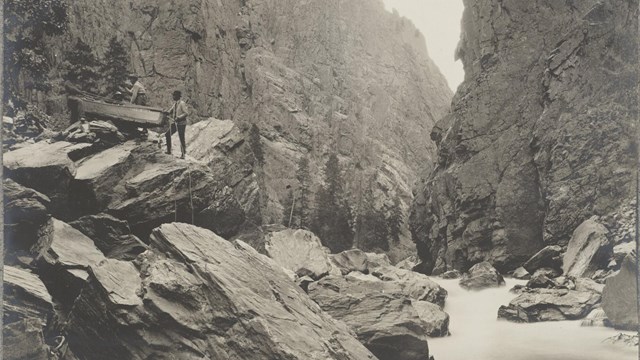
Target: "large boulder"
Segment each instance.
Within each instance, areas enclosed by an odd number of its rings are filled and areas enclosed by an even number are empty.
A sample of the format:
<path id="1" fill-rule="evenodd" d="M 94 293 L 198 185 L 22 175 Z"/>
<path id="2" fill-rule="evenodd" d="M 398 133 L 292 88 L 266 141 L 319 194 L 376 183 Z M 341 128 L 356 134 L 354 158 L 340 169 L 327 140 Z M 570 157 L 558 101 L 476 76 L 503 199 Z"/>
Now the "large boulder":
<path id="1" fill-rule="evenodd" d="M 14 257 L 22 255 L 33 255 L 39 251 L 39 247 L 46 246 L 50 241 L 49 235 L 51 231 L 52 221 L 48 209 L 50 202 L 49 198 L 42 194 L 34 190 L 22 186 L 10 179 L 4 179 L 3 183 L 4 199 L 4 239 L 5 263 L 15 263 Z"/>
<path id="2" fill-rule="evenodd" d="M 568 244 L 563 260 L 563 270 L 566 275 L 577 277 L 587 277 L 591 276 L 599 269 L 606 268 L 613 254 L 613 247 L 607 236 L 609 231 L 601 224 L 597 221 L 597 217 L 592 217 L 581 224 L 575 230 Z"/>
<path id="3" fill-rule="evenodd" d="M 142 241 L 132 234 L 127 222 L 104 213 L 94 215 L 87 215 L 68 224 L 77 229 L 92 240 L 99 250 L 107 257 L 123 260 L 133 260 L 139 254 L 145 251 L 147 247 Z"/>
<path id="4" fill-rule="evenodd" d="M 267 235 L 267 239 L 265 245 L 266 254 L 276 262 L 285 268 L 291 270 L 299 276 L 309 276 L 316 280 L 329 273 L 331 269 L 331 262 L 318 237 L 309 231 L 300 229 L 296 230 L 292 229 L 281 230 L 283 231 L 272 232 Z"/>
<path id="5" fill-rule="evenodd" d="M 49 143 L 45 141 L 41 141 L 34 144 L 3 154 L 4 175 L 22 185 L 42 193 L 50 198 L 51 202 L 50 209 L 55 216 L 66 220 L 69 213 L 69 186 L 76 173 L 76 168 L 73 160 L 77 155 L 92 145 L 88 144 L 73 144 L 66 142 L 59 142 Z"/>
<path id="6" fill-rule="evenodd" d="M 372 275 L 386 282 L 392 282 L 401 286 L 403 293 L 416 300 L 421 300 L 433 303 L 443 307 L 448 294 L 446 290 L 425 275 L 408 270 L 402 269 L 390 265 L 377 268 L 372 271 Z"/>
<path id="7" fill-rule="evenodd" d="M 119 191 L 123 179 L 130 170 L 142 167 L 147 158 L 143 152 L 139 151 L 139 146 L 133 140 L 105 150 L 81 160 L 76 164 L 77 168 L 70 194 L 74 214 L 96 213 L 107 209 L 110 203 L 122 197 L 123 191 Z"/>
<path id="8" fill-rule="evenodd" d="M 88 285 L 76 302 L 67 329 L 72 350 L 81 358 L 104 359 L 136 358 L 183 359 L 197 358 L 266 360 L 271 359 L 374 359 L 373 355 L 356 340 L 345 325 L 334 320 L 326 314 L 300 289 L 291 281 L 278 264 L 240 241 L 229 242 L 205 229 L 182 223 L 163 224 L 153 231 L 150 238 L 152 250 L 141 254 L 137 260 L 139 269 L 128 262 L 109 259 L 91 267 Z"/>
<path id="9" fill-rule="evenodd" d="M 205 221 L 211 217 L 199 215 L 204 210 L 211 211 L 210 206 L 222 196 L 224 187 L 220 182 L 221 174 L 214 175 L 209 168 L 201 164 L 189 161 L 177 161 L 171 157 L 164 155 L 159 155 L 157 160 L 151 166 L 147 166 L 140 172 L 122 182 L 121 185 L 126 194 L 120 201 L 110 204 L 107 211 L 120 218 L 127 220 L 135 234 L 144 237 L 150 233 L 151 229 L 163 223 L 174 221 L 194 222 L 198 225 L 207 228 L 213 227 L 212 223 Z M 235 220 L 240 224 L 245 220 L 242 216 Z"/>
<path id="10" fill-rule="evenodd" d="M 616 328 L 634 331 L 638 329 L 638 312 L 637 307 L 638 303 L 637 292 L 637 266 L 636 253 L 626 256 L 618 274 L 607 279 L 605 285 L 602 295 L 602 307 L 611 323 Z"/>
<path id="11" fill-rule="evenodd" d="M 589 291 L 581 291 L 555 288 L 551 289 L 543 288 L 526 289 L 522 292 L 506 306 L 501 306 L 498 311 L 498 317 L 517 322 L 531 322 L 548 321 L 575 320 L 585 317 L 596 305 L 600 300 L 601 296 L 597 293 Z"/>
<path id="12" fill-rule="evenodd" d="M 371 275 L 353 273 L 346 276 L 329 276 L 309 285 L 308 294 L 319 306 L 333 317 L 346 323 L 353 329 L 361 342 L 381 360 L 391 360 L 428 359 L 428 351 L 427 336 L 443 336 L 448 334 L 448 315 L 441 310 L 439 306 L 409 298 L 397 282 L 383 281 Z"/>
<path id="13" fill-rule="evenodd" d="M 491 287 L 497 287 L 505 285 L 505 281 L 499 272 L 488 262 L 482 262 L 475 265 L 469 269 L 468 273 L 465 273 L 459 282 L 460 286 L 468 290 L 479 290 Z"/>
<path id="14" fill-rule="evenodd" d="M 562 247 L 556 245 L 551 246 L 547 246 L 539 251 L 535 254 L 528 260 L 524 263 L 522 267 L 527 270 L 530 274 L 534 274 L 538 269 L 547 268 L 555 269 L 559 272 L 562 268 Z"/>
<path id="15" fill-rule="evenodd" d="M 358 271 L 362 273 L 369 273 L 369 258 L 368 254 L 359 249 L 349 249 L 351 250 L 346 250 L 337 254 L 330 255 L 332 265 L 336 267 L 340 270 L 343 275 L 345 275 L 353 271 Z"/>

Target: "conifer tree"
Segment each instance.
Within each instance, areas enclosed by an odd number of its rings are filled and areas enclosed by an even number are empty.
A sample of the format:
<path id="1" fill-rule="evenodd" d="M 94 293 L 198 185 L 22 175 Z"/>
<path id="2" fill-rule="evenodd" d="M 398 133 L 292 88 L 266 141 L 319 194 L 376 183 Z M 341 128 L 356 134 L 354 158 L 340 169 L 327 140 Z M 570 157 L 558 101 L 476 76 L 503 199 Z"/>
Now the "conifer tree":
<path id="1" fill-rule="evenodd" d="M 3 27 L 4 31 L 3 44 L 3 77 L 4 83 L 3 102 L 11 98 L 16 102 L 20 96 L 20 75 L 26 75 L 33 88 L 45 91 L 49 90 L 50 86 L 48 75 L 52 65 L 48 59 L 44 40 L 45 36 L 51 37 L 62 34 L 66 31 L 68 22 L 67 10 L 68 6 L 66 0 L 4 0 Z"/>
<path id="2" fill-rule="evenodd" d="M 296 175 L 296 178 L 299 184 L 296 202 L 294 209 L 294 215 L 298 220 L 299 228 L 306 228 L 310 226 L 310 206 L 309 202 L 310 194 L 310 188 L 311 182 L 309 166 L 309 162 L 308 157 L 304 156 L 299 159 Z"/>
<path id="3" fill-rule="evenodd" d="M 105 53 L 105 59 L 102 68 L 102 72 L 106 85 L 106 90 L 108 94 L 114 94 L 119 88 L 127 80 L 129 59 L 127 52 L 123 44 L 114 35 L 110 41 L 107 49 Z"/>
<path id="4" fill-rule="evenodd" d="M 99 71 L 100 65 L 97 59 L 93 53 L 89 45 L 78 39 L 74 47 L 65 53 L 65 59 L 64 66 L 66 70 L 66 74 L 62 78 L 71 82 L 85 91 L 96 92 L 98 80 L 100 79 Z"/>
<path id="5" fill-rule="evenodd" d="M 357 245 L 361 250 L 368 251 L 382 250 L 389 251 L 389 245 L 388 240 L 389 230 L 387 226 L 387 220 L 382 209 L 377 209 L 375 205 L 375 200 L 373 192 L 372 180 L 364 192 L 358 211 L 356 223 L 356 231 Z"/>
<path id="6" fill-rule="evenodd" d="M 260 166 L 264 165 L 264 151 L 262 145 L 260 134 L 260 130 L 256 124 L 252 124 L 249 131 L 249 144 L 258 165 Z"/>
<path id="7" fill-rule="evenodd" d="M 351 215 L 342 184 L 343 182 L 338 158 L 336 154 L 331 154 L 326 164 L 324 174 L 324 185 L 319 190 L 316 195 L 316 214 L 312 225 L 312 229 L 320 238 L 324 246 L 326 246 L 334 253 L 340 252 L 351 248 L 353 243 L 353 232 L 350 225 Z"/>
<path id="8" fill-rule="evenodd" d="M 294 190 L 290 189 L 287 196 L 282 204 L 283 205 L 283 209 L 282 224 L 290 228 L 299 228 L 300 220 L 297 215 L 295 209 L 298 205 L 297 202 L 297 198 L 294 202 Z M 292 209 L 294 210 L 292 213 Z"/>
<path id="9" fill-rule="evenodd" d="M 394 242 L 399 242 L 400 238 L 399 238 L 402 226 L 404 222 L 402 210 L 398 193 L 394 196 L 392 204 L 389 210 L 389 215 L 387 219 L 387 225 L 389 236 Z"/>

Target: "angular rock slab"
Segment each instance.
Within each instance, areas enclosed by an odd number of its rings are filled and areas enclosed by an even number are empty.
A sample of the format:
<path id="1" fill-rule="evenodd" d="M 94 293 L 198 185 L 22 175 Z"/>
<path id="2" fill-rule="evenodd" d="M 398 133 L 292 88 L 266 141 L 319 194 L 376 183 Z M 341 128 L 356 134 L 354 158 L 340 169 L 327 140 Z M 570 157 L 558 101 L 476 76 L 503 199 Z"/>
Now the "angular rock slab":
<path id="1" fill-rule="evenodd" d="M 46 324 L 49 317 L 53 311 L 53 302 L 51 296 L 43 283 L 38 276 L 26 270 L 10 266 L 4 266 L 4 313 L 3 322 L 7 324 L 24 319 L 35 319 L 39 324 L 40 328 Z"/>
<path id="2" fill-rule="evenodd" d="M 335 318 L 345 322 L 354 330 L 361 342 L 381 360 L 409 360 L 428 359 L 428 351 L 427 336 L 443 336 L 448 334 L 448 315 L 441 310 L 439 306 L 422 301 L 411 300 L 397 283 L 389 281 L 382 281 L 371 275 L 353 273 L 346 276 L 329 276 L 309 285 L 309 294 L 320 306 L 325 311 Z"/>
<path id="3" fill-rule="evenodd" d="M 48 197 L 32 189 L 26 188 L 10 179 L 3 180 L 4 202 L 4 242 L 5 258 L 5 262 L 12 262 L 9 258 L 13 257 L 19 252 L 34 254 L 38 252 L 41 247 L 46 247 L 50 242 L 50 238 L 48 235 L 51 231 L 52 223 L 48 208 L 50 201 Z"/>
<path id="4" fill-rule="evenodd" d="M 345 325 L 334 320 L 326 314 L 314 303 L 287 276 L 278 264 L 240 241 L 231 243 L 207 230 L 186 224 L 174 223 L 162 225 L 151 233 L 151 245 L 154 250 L 141 254 L 138 259 L 140 272 L 130 263 L 111 259 L 91 268 L 89 284 L 77 301 L 70 319 L 70 341 L 76 354 L 94 359 L 124 359 L 137 358 L 170 359 L 244 359 L 259 360 L 282 359 L 374 359 L 373 355 L 356 340 Z"/>
<path id="5" fill-rule="evenodd" d="M 637 293 L 637 273 L 636 256 L 635 253 L 626 257 L 618 274 L 607 279 L 602 294 L 602 307 L 613 327 L 626 330 L 637 330 L 638 326 Z"/>
<path id="6" fill-rule="evenodd" d="M 606 268 L 609 261 L 613 254 L 612 245 L 607 237 L 608 231 L 604 226 L 597 221 L 597 217 L 594 216 L 578 226 L 573 233 L 563 258 L 563 272 L 567 275 L 577 277 L 588 277 L 594 274 L 596 270 Z"/>
<path id="7" fill-rule="evenodd" d="M 51 244 L 42 250 L 39 256 L 42 281 L 46 283 L 52 295 L 69 309 L 86 283 L 89 267 L 98 263 L 105 259 L 104 254 L 97 248 L 92 240 L 70 225 L 57 219 L 53 219 L 51 238 Z"/>
<path id="8" fill-rule="evenodd" d="M 597 293 L 588 291 L 581 291 L 562 289 L 552 289 L 541 288 L 537 289 L 527 289 L 510 302 L 508 306 L 501 306 L 498 311 L 498 317 L 506 319 L 510 321 L 519 322 L 558 321 L 565 320 L 575 320 L 585 317 L 596 305 L 600 300 L 601 296 Z"/>
<path id="9" fill-rule="evenodd" d="M 551 246 L 547 246 L 539 251 L 535 254 L 528 260 L 524 263 L 522 267 L 531 274 L 534 274 L 538 269 L 545 268 L 550 268 L 558 270 L 562 269 L 562 247 L 556 245 Z"/>
<path id="10" fill-rule="evenodd" d="M 329 273 L 331 269 L 331 262 L 318 237 L 309 231 L 300 229 L 296 230 L 290 229 L 268 233 L 265 245 L 266 254 L 283 267 L 292 271 L 301 277 L 308 276 L 316 280 Z"/>
<path id="11" fill-rule="evenodd" d="M 31 188 L 49 197 L 51 201 L 51 210 L 54 215 L 65 219 L 69 206 L 69 186 L 76 173 L 76 167 L 70 156 L 91 146 L 90 144 L 73 144 L 66 142 L 59 142 L 49 143 L 45 141 L 40 142 L 3 154 L 3 164 L 5 171 L 5 176 L 26 187 Z"/>
<path id="12" fill-rule="evenodd" d="M 133 140 L 105 150 L 79 161 L 76 165 L 77 169 L 70 194 L 70 199 L 75 214 L 90 214 L 105 210 L 111 202 L 117 200 L 120 192 L 116 189 L 128 171 L 143 166 L 138 162 L 143 155 L 135 152 L 139 146 Z"/>
<path id="13" fill-rule="evenodd" d="M 133 260 L 139 254 L 146 250 L 147 246 L 132 234 L 127 222 L 116 218 L 108 214 L 100 213 L 102 214 L 84 216 L 70 223 L 69 224 L 93 240 L 97 248 L 101 251 L 108 257 L 123 260 Z"/>
<path id="14" fill-rule="evenodd" d="M 469 269 L 468 273 L 465 273 L 459 282 L 460 286 L 468 290 L 480 290 L 486 288 L 504 286 L 505 282 L 503 278 L 491 264 L 487 262 L 482 262 L 475 265 Z"/>

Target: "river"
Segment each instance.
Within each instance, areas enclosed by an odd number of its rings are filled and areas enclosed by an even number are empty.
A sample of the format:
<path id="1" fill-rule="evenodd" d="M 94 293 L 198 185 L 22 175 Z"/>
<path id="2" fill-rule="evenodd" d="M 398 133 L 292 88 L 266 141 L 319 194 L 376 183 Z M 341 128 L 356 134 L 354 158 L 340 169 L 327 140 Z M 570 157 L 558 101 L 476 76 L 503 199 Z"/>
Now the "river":
<path id="1" fill-rule="evenodd" d="M 429 338 L 430 353 L 438 360 L 631 360 L 638 359 L 638 350 L 631 347 L 602 343 L 605 339 L 621 332 L 616 330 L 602 327 L 580 327 L 580 321 L 568 321 L 521 324 L 497 319 L 497 311 L 500 305 L 505 305 L 516 296 L 508 291 L 514 285 L 527 282 L 506 278 L 506 286 L 478 291 L 467 291 L 458 286 L 458 280 L 447 280 L 432 278 L 449 292 L 444 310 L 450 314 L 450 331 L 452 335 L 444 338 Z"/>

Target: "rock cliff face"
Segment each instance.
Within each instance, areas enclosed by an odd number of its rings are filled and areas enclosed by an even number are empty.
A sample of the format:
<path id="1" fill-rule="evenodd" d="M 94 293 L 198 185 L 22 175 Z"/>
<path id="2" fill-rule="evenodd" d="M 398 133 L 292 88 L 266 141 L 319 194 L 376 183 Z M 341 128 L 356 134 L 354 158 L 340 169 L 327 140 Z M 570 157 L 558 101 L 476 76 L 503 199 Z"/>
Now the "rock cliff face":
<path id="1" fill-rule="evenodd" d="M 481 261 L 491 261 L 500 271 L 513 270 L 546 245 L 566 246 L 574 230 L 584 221 L 594 215 L 603 216 L 613 239 L 625 227 L 620 220 L 626 208 L 633 208 L 635 155 L 634 137 L 637 117 L 637 35 L 638 1 L 605 2 L 595 1 L 550 1 L 481 0 L 465 2 L 462 37 L 457 54 L 463 61 L 466 74 L 465 80 L 454 97 L 451 112 L 436 124 L 431 137 L 439 143 L 436 169 L 419 187 L 411 216 L 411 229 L 425 273 L 440 272 L 453 268 L 464 270 Z"/>
<path id="2" fill-rule="evenodd" d="M 403 211 L 407 212 L 412 197 L 411 188 L 419 171 L 433 162 L 435 146 L 428 136 L 434 123 L 449 107 L 451 93 L 443 77 L 428 56 L 424 38 L 408 20 L 385 11 L 381 1 L 359 0 L 308 1 L 278 0 L 135 1 L 71 1 L 69 30 L 64 41 L 52 44 L 52 51 L 58 54 L 76 38 L 81 38 L 102 56 L 111 37 L 117 35 L 129 46 L 133 71 L 141 75 L 150 93 L 150 103 L 158 106 L 169 103 L 171 90 L 181 88 L 198 118 L 232 119 L 242 130 L 252 123 L 259 126 L 265 151 L 265 163 L 260 172 L 260 219 L 267 223 L 280 221 L 283 210 L 281 204 L 287 193 L 286 186 L 293 185 L 296 163 L 301 156 L 309 156 L 315 185 L 321 180 L 321 169 L 330 151 L 338 151 L 345 173 L 346 186 L 354 206 L 362 189 L 375 172 L 377 207 L 390 206 L 390 197 L 400 194 Z M 409 239 L 406 227 L 402 239 Z"/>

